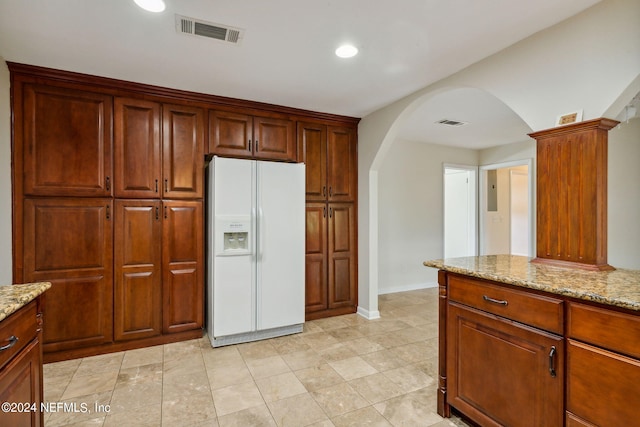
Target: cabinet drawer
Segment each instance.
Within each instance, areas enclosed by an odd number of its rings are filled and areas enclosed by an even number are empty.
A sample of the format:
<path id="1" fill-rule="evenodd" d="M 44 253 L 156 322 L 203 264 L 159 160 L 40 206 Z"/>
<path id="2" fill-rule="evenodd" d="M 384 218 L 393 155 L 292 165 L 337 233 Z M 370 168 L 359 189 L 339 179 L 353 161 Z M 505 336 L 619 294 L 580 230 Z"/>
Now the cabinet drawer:
<path id="1" fill-rule="evenodd" d="M 545 330 L 561 334 L 563 333 L 563 300 L 511 289 L 495 284 L 461 277 L 453 275 L 449 275 L 448 283 L 449 287 L 449 299 L 475 308 Z"/>
<path id="2" fill-rule="evenodd" d="M 0 323 L 0 347 L 7 346 L 14 342 L 12 346 L 0 351 L 0 368 L 4 366 L 7 362 L 31 341 L 37 335 L 37 309 L 36 302 L 33 301 L 25 307 L 14 313 Z"/>
<path id="3" fill-rule="evenodd" d="M 602 308 L 576 303 L 570 303 L 568 313 L 568 336 L 591 344 L 628 355 L 640 359 L 640 315 L 636 316 Z"/>
<path id="4" fill-rule="evenodd" d="M 587 422 L 599 426 L 627 426 L 638 425 L 638 407 L 640 407 L 640 393 L 638 393 L 638 384 L 640 384 L 640 361 L 601 349 L 569 339 L 567 349 L 567 395 L 566 399 L 567 411 Z"/>

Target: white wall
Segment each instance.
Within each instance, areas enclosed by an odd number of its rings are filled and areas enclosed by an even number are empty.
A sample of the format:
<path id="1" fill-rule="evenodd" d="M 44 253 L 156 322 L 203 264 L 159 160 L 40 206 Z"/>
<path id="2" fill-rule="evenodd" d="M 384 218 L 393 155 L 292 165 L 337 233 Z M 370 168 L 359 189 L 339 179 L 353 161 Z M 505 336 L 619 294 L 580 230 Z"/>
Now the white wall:
<path id="1" fill-rule="evenodd" d="M 608 264 L 618 268 L 640 269 L 640 118 L 636 118 L 609 131 L 608 146 Z"/>
<path id="2" fill-rule="evenodd" d="M 609 110 L 633 84 L 637 84 L 640 67 L 640 3 L 636 0 L 604 0 L 594 6 L 571 18 L 526 39 L 453 75 L 420 90 L 363 118 L 359 126 L 359 310 L 377 312 L 378 274 L 376 267 L 378 260 L 378 186 L 377 173 L 390 147 L 395 141 L 399 123 L 421 103 L 440 92 L 460 87 L 474 87 L 488 91 L 511 107 L 535 131 L 553 127 L 556 116 L 583 108 L 585 120 L 605 116 L 614 117 Z"/>
<path id="3" fill-rule="evenodd" d="M 11 119 L 10 96 L 10 75 L 4 59 L 0 56 L 0 285 L 8 285 L 12 283 L 12 202 L 11 196 L 12 192 L 11 187 Z"/>
<path id="4" fill-rule="evenodd" d="M 478 161 L 478 151 L 415 142 L 396 141 L 391 147 L 378 172 L 378 219 L 379 223 L 378 248 L 379 293 L 395 292 L 437 285 L 437 270 L 424 268 L 423 263 L 426 259 L 443 258 L 443 232 L 444 228 L 443 209 L 443 163 L 450 163 L 476 165 Z"/>

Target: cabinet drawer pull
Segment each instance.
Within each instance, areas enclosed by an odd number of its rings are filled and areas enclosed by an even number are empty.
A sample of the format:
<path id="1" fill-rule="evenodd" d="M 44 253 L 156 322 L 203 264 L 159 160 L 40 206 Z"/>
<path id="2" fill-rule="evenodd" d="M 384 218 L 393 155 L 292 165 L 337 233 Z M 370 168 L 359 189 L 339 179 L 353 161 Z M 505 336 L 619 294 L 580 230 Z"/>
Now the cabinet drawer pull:
<path id="1" fill-rule="evenodd" d="M 105 182 L 106 191 L 110 191 L 110 178 L 111 177 L 107 176 L 106 175 Z"/>
<path id="2" fill-rule="evenodd" d="M 155 192 L 158 193 L 158 179 L 156 179 L 155 182 Z"/>
<path id="3" fill-rule="evenodd" d="M 14 335 L 13 335 L 8 339 L 9 343 L 5 345 L 0 347 L 0 351 L 4 351 L 9 349 L 11 348 L 17 343 L 19 339 Z"/>
<path id="4" fill-rule="evenodd" d="M 326 186 L 323 186 L 323 197 L 326 197 Z"/>
<path id="5" fill-rule="evenodd" d="M 249 138 L 248 143 L 248 151 L 251 152 L 252 150 L 252 142 Z"/>
<path id="6" fill-rule="evenodd" d="M 168 191 L 168 179 L 165 178 L 164 181 L 164 192 L 167 193 Z"/>
<path id="7" fill-rule="evenodd" d="M 549 354 L 549 372 L 551 376 L 552 377 L 556 377 L 555 363 L 556 347 L 552 346 L 550 351 Z"/>
<path id="8" fill-rule="evenodd" d="M 483 295 L 483 300 L 489 302 L 496 304 L 507 306 L 508 305 L 508 301 L 504 300 L 500 300 L 494 299 L 485 295 Z"/>
<path id="9" fill-rule="evenodd" d="M 257 140 L 255 140 L 255 147 L 254 147 L 256 152 L 260 151 L 259 150 L 259 141 Z"/>
<path id="10" fill-rule="evenodd" d="M 326 218 L 326 212 L 327 214 L 326 209 L 326 205 L 323 209 L 323 218 Z"/>

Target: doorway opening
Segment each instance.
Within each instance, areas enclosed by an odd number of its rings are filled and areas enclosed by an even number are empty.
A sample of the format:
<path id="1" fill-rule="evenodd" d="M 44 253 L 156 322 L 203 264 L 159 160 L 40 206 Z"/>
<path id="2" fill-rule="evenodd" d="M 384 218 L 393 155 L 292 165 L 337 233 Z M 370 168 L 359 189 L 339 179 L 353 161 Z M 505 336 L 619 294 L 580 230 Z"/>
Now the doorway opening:
<path id="1" fill-rule="evenodd" d="M 532 160 L 525 160 L 484 166 L 480 167 L 480 179 L 479 192 L 480 204 L 479 227 L 479 249 L 480 255 L 509 254 L 515 255 L 532 256 L 534 252 L 533 197 Z"/>
<path id="2" fill-rule="evenodd" d="M 472 166 L 444 164 L 444 171 L 444 254 L 445 258 L 469 256 L 475 256 L 477 252 L 477 168 Z"/>

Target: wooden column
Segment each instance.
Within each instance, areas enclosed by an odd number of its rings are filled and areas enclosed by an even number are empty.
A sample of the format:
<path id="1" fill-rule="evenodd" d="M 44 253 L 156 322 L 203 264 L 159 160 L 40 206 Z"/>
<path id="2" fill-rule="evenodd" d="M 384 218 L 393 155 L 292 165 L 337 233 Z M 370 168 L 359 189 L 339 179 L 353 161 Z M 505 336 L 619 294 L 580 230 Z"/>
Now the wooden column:
<path id="1" fill-rule="evenodd" d="M 528 135 L 537 140 L 537 244 L 536 257 L 532 262 L 561 265 L 592 270 L 613 270 L 607 263 L 607 151 L 608 131 L 619 123 L 615 120 L 600 118 L 532 133 Z"/>

